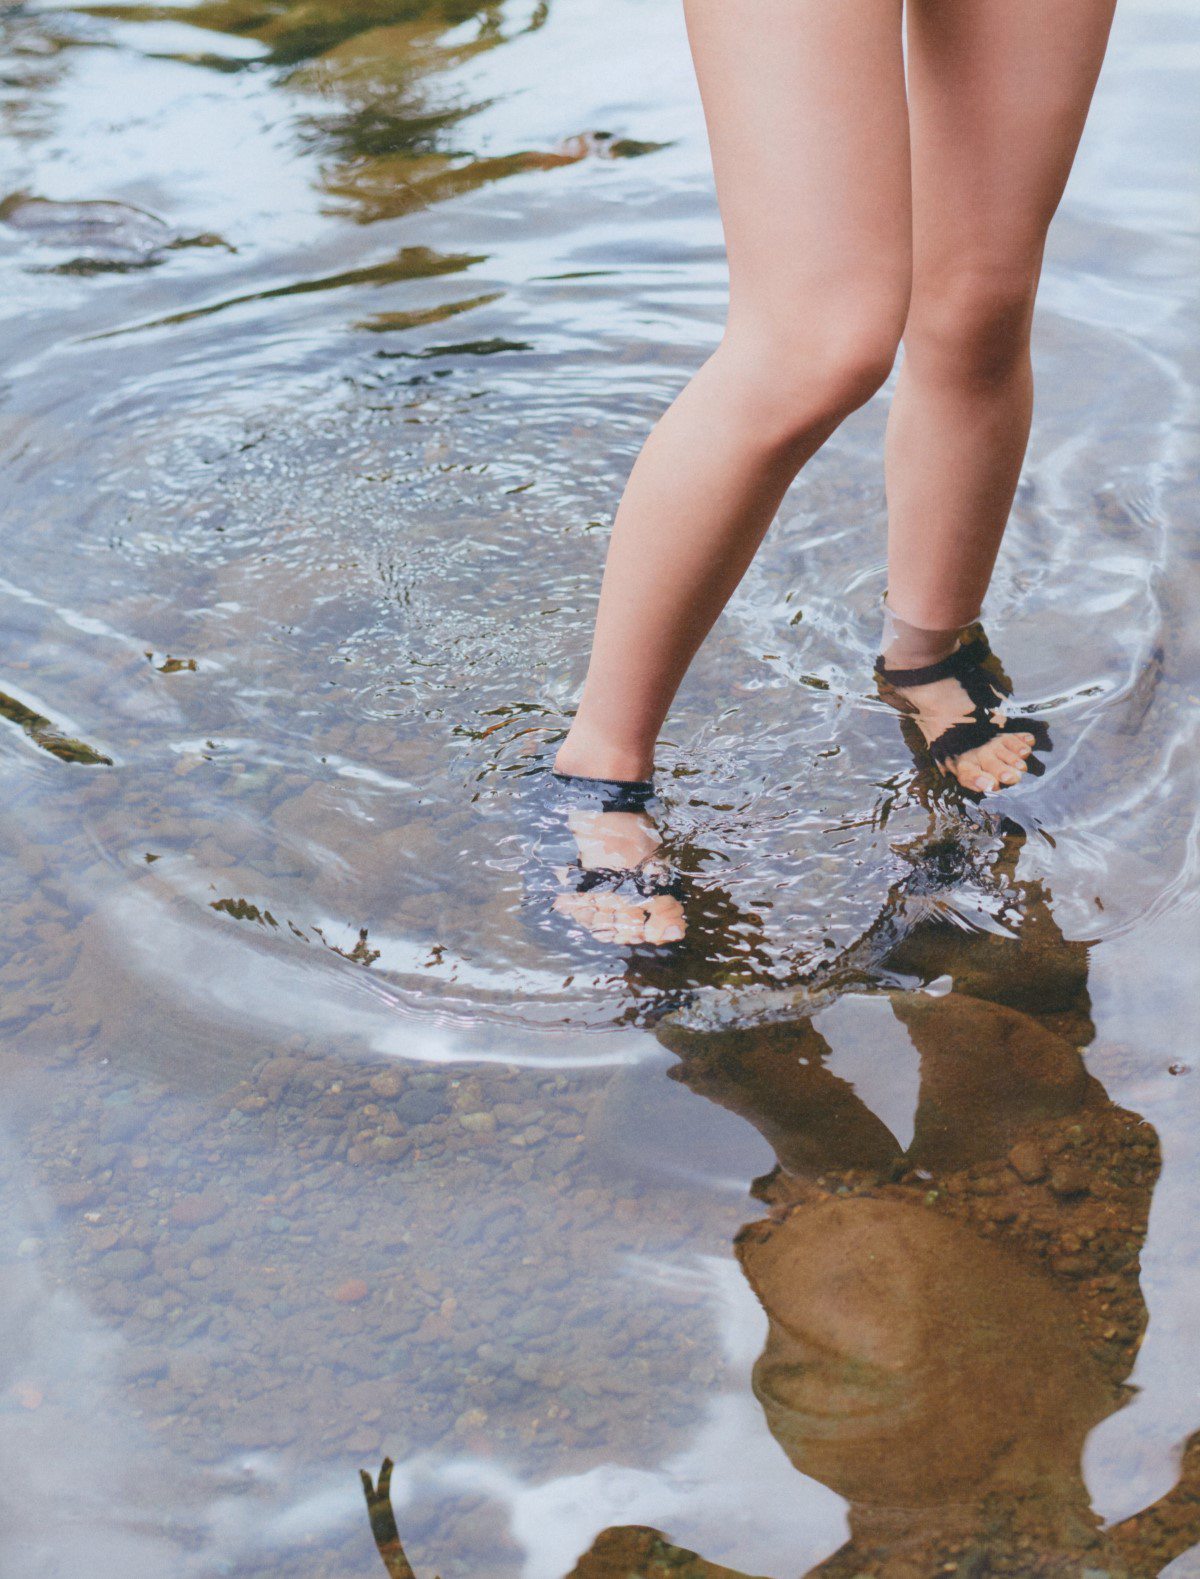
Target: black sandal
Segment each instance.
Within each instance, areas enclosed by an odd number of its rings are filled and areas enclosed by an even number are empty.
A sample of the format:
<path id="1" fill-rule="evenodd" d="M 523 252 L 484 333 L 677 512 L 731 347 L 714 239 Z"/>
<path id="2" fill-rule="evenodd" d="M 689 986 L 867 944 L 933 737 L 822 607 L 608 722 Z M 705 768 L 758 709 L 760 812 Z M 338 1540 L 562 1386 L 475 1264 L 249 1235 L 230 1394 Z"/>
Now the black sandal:
<path id="1" fill-rule="evenodd" d="M 664 866 L 651 862 L 640 867 L 627 869 L 611 868 L 586 868 L 577 862 L 567 870 L 566 879 L 567 886 L 560 892 L 571 894 L 585 894 L 598 890 L 615 893 L 631 890 L 626 896 L 646 900 L 665 895 L 683 900 L 684 888 L 681 878 Z"/>
<path id="2" fill-rule="evenodd" d="M 952 678 L 962 687 L 972 705 L 971 717 L 950 726 L 930 742 L 923 742 L 925 750 L 942 773 L 949 775 L 954 760 L 1004 734 L 1024 733 L 1033 737 L 1033 751 L 1053 749 L 1048 727 L 1042 720 L 1019 714 L 996 722 L 993 716 L 1011 696 L 1012 686 L 978 626 L 970 637 L 948 656 L 932 664 L 913 669 L 889 669 L 882 655 L 877 658 L 874 668 L 882 698 L 910 718 L 921 711 L 905 691 Z M 1026 760 L 1027 771 L 1035 776 L 1045 772 L 1044 765 L 1032 755 Z"/>
<path id="3" fill-rule="evenodd" d="M 617 894 L 631 901 L 642 902 L 664 895 L 683 901 L 685 893 L 682 877 L 651 855 L 638 866 L 626 868 L 606 867 L 585 867 L 577 857 L 569 866 L 556 868 L 560 883 L 555 896 L 604 892 Z M 601 779 L 555 772 L 557 803 L 605 813 L 646 812 L 655 800 L 654 781 L 626 781 Z"/>
<path id="4" fill-rule="evenodd" d="M 655 787 L 652 780 L 640 781 L 609 780 L 553 771 L 553 778 L 559 788 L 560 798 L 570 804 L 588 807 L 605 812 L 644 811 L 655 798 Z"/>

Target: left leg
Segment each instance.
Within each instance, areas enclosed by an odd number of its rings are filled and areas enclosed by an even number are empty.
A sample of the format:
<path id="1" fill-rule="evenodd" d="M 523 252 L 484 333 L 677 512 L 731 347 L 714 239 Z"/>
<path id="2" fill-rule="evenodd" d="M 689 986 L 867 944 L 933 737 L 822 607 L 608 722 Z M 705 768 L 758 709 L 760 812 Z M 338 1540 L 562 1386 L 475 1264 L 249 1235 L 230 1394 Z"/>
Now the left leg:
<path id="1" fill-rule="evenodd" d="M 913 171 L 914 283 L 904 338 L 905 358 L 889 423 L 886 462 L 889 521 L 889 603 L 902 622 L 926 632 L 948 634 L 978 617 L 1025 458 L 1032 407 L 1030 329 L 1046 234 L 1071 168 L 1106 47 L 1114 0 L 908 0 L 909 92 Z M 990 789 L 1018 763 L 1014 736 L 953 767 L 962 781 Z"/>

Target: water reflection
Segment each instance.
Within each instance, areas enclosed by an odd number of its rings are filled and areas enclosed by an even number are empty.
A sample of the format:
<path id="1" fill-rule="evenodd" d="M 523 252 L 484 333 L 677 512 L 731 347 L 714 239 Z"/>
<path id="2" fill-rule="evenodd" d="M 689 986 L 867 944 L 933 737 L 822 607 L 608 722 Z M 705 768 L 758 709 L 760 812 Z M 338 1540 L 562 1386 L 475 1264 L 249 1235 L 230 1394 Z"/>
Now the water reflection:
<path id="1" fill-rule="evenodd" d="M 795 1469 L 847 1501 L 850 1540 L 808 1573 L 830 1579 L 924 1579 L 933 1574 L 1156 1576 L 1200 1538 L 1200 1431 L 1190 1440 L 1176 1487 L 1144 1511 L 1107 1528 L 1093 1509 L 1080 1461 L 1090 1432 L 1130 1400 L 1129 1378 L 1148 1322 L 1138 1274 L 1161 1150 L 1151 1125 L 1113 1101 L 1080 1056 L 1092 1036 L 1085 943 L 1063 937 L 1044 883 L 1015 876 L 1023 838 L 1009 830 L 983 870 L 944 837 L 907 852 L 913 867 L 867 939 L 830 967 L 823 984 L 741 1003 L 722 1029 L 687 1009 L 661 1023 L 657 1035 L 677 1059 L 671 1078 L 755 1126 L 778 1160 L 752 1191 L 768 1210 L 737 1235 L 737 1259 L 769 1322 L 752 1385 L 771 1433 Z M 741 1576 L 674 1545 L 661 1533 L 641 1527 L 604 1530 L 571 1577 Z M 896 1031 L 920 1067 L 907 1095 Z M 894 985 L 918 972 L 933 988 Z M 990 925 L 963 924 L 969 906 Z"/>

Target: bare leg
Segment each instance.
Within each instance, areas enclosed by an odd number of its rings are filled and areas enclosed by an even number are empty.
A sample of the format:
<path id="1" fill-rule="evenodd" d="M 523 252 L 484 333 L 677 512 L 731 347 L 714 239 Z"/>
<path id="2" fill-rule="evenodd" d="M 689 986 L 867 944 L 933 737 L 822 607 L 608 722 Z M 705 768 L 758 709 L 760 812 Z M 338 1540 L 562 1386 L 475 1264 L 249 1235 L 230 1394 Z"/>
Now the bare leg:
<path id="1" fill-rule="evenodd" d="M 633 471 L 613 529 L 587 680 L 574 725 L 555 763 L 559 771 L 627 780 L 650 776 L 658 732 L 689 663 L 748 566 L 794 475 L 849 412 L 869 398 L 889 373 L 908 305 L 911 263 L 909 147 L 901 43 L 901 0 L 686 0 L 689 32 L 708 125 L 730 266 L 732 304 L 723 343 L 654 429 Z"/>
<path id="2" fill-rule="evenodd" d="M 910 0 L 908 12 L 914 251 L 913 297 L 904 336 L 905 357 L 888 429 L 889 602 L 900 619 L 925 630 L 946 632 L 976 619 L 988 585 L 1025 454 L 1032 408 L 1030 329 L 1047 228 L 1058 205 L 1076 151 L 1106 46 L 1115 0 Z M 954 771 L 972 787 L 980 776 L 999 781 L 1017 765 L 1017 736 L 959 758 Z M 956 704 L 953 697 L 921 698 L 925 733 L 939 733 Z"/>

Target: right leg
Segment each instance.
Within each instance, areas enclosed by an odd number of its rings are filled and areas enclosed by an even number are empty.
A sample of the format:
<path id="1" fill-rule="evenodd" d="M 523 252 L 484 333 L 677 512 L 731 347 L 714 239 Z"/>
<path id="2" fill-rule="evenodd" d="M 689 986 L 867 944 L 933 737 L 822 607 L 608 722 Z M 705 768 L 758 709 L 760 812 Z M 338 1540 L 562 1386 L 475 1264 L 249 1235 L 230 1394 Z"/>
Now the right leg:
<path id="1" fill-rule="evenodd" d="M 560 772 L 625 780 L 650 777 L 658 733 L 689 663 L 745 572 L 796 473 L 848 413 L 871 397 L 891 368 L 907 312 L 911 275 L 910 161 L 901 36 L 901 0 L 686 0 L 688 27 L 707 120 L 730 267 L 731 309 L 723 343 L 658 423 L 635 466 L 615 521 L 601 593 L 592 657 L 576 719 L 555 763 Z"/>

